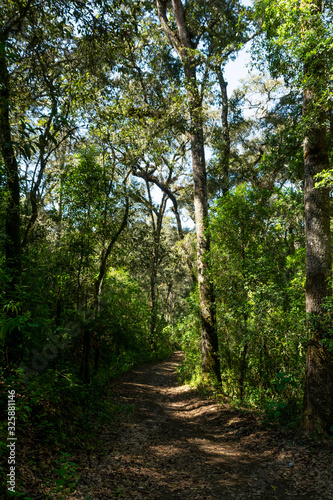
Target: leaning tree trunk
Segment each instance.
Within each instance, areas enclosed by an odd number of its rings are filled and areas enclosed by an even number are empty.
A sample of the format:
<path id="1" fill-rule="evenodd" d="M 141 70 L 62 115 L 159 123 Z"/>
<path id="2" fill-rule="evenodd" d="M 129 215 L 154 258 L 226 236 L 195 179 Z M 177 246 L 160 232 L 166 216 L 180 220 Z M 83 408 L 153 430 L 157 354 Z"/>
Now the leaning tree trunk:
<path id="1" fill-rule="evenodd" d="M 98 316 L 100 311 L 100 301 L 103 283 L 108 269 L 108 259 L 114 246 L 127 224 L 129 209 L 129 199 L 126 193 L 125 197 L 126 201 L 125 209 L 121 223 L 118 229 L 111 239 L 107 247 L 103 250 L 100 261 L 99 272 L 94 284 L 94 291 L 93 308 L 97 325 L 99 320 Z M 90 328 L 86 324 L 83 337 L 83 347 L 80 371 L 80 376 L 84 383 L 89 383 L 90 379 L 90 358 L 92 339 L 92 334 Z M 99 338 L 96 342 L 95 359 L 95 372 L 97 369 L 100 355 Z"/>
<path id="2" fill-rule="evenodd" d="M 331 295 L 331 269 L 332 263 L 331 252 L 330 207 L 329 190 L 325 188 L 315 188 L 315 175 L 329 168 L 329 163 L 326 134 L 326 116 L 324 108 L 318 105 L 318 89 L 320 89 L 320 80 L 325 73 L 324 62 L 316 55 L 307 58 L 304 65 L 305 80 L 309 83 L 303 92 L 303 113 L 306 129 L 303 148 L 304 152 L 304 177 L 305 225 L 306 251 L 306 307 L 308 339 L 306 365 L 306 376 L 301 425 L 302 429 L 307 432 L 312 432 L 320 430 L 329 431 L 333 426 L 333 356 L 326 342 L 330 338 L 331 324 L 330 316 L 325 308 L 325 302 Z M 302 0 L 301 5 L 307 15 L 303 24 L 304 33 L 315 34 L 322 5 L 321 0 Z"/>

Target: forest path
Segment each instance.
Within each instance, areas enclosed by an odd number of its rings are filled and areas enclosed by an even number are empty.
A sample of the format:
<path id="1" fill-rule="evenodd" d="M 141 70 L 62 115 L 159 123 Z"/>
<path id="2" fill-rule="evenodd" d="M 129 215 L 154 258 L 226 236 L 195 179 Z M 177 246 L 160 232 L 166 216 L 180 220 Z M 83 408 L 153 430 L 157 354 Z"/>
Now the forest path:
<path id="1" fill-rule="evenodd" d="M 134 404 L 134 410 L 124 420 L 103 430 L 102 438 L 104 453 L 89 457 L 89 465 L 85 467 L 76 492 L 67 498 L 71 500 L 96 499 L 170 500 L 183 499 L 200 500 L 231 499 L 333 499 L 333 493 L 330 465 L 315 472 L 311 452 L 302 445 L 291 442 L 276 431 L 268 431 L 260 427 L 253 415 L 244 415 L 229 407 L 201 397 L 189 386 L 177 386 L 176 369 L 182 358 L 182 353 L 176 352 L 169 360 L 137 368 L 123 376 L 114 383 L 113 391 L 116 402 L 128 405 Z M 315 458 L 319 465 L 328 461 L 326 455 L 322 460 Z"/>

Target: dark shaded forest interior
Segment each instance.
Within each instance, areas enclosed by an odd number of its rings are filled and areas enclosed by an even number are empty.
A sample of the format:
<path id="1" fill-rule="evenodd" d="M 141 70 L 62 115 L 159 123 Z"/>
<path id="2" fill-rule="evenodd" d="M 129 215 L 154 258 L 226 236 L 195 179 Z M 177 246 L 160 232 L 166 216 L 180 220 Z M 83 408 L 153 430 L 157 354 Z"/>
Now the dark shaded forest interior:
<path id="1" fill-rule="evenodd" d="M 332 243 L 331 227 L 333 172 L 333 3 L 320 0 L 66 0 L 0 0 L 0 433 L 0 497 L 26 500 L 127 498 L 132 499 L 332 499 L 333 406 Z M 247 50 L 251 63 L 236 87 L 228 85 L 230 61 L 240 61 Z"/>

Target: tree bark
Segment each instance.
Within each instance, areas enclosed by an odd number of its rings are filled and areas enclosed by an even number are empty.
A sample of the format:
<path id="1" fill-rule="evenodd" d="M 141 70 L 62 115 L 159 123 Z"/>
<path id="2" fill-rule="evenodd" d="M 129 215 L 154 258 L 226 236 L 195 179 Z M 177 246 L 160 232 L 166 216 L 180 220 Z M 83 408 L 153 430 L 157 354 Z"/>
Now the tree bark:
<path id="1" fill-rule="evenodd" d="M 222 128 L 222 136 L 221 159 L 221 164 L 222 176 L 221 185 L 222 195 L 224 196 L 228 193 L 229 189 L 229 174 L 230 152 L 230 135 L 228 119 L 229 107 L 228 103 L 227 86 L 227 82 L 225 81 L 221 67 L 218 67 L 216 70 L 217 75 L 221 92 L 222 104 L 221 116 Z"/>
<path id="2" fill-rule="evenodd" d="M 157 312 L 157 302 L 156 293 L 157 277 L 160 249 L 160 239 L 164 214 L 168 197 L 166 193 L 163 194 L 159 209 L 156 218 L 156 223 L 155 220 L 149 182 L 146 178 L 146 184 L 150 208 L 150 214 L 152 223 L 153 239 L 153 249 L 150 270 L 150 294 L 149 298 L 150 318 L 149 340 L 150 346 L 152 351 L 156 351 L 156 340 Z"/>
<path id="3" fill-rule="evenodd" d="M 191 91 L 189 94 L 189 99 L 191 122 L 191 144 L 194 193 L 195 219 L 196 223 L 198 279 L 200 301 L 201 323 L 202 363 L 202 372 L 205 374 L 214 373 L 219 381 L 221 380 L 219 359 L 218 354 L 218 341 L 216 329 L 216 319 L 215 300 L 213 286 L 209 278 L 209 266 L 207 256 L 210 250 L 210 237 L 208 231 L 208 204 L 206 172 L 204 150 L 204 145 L 201 102 L 197 102 Z M 191 88 L 193 84 L 193 79 L 191 79 Z M 191 71 L 187 71 L 188 77 Z"/>
<path id="4" fill-rule="evenodd" d="M 202 369 L 203 374 L 214 374 L 219 382 L 221 381 L 220 367 L 218 351 L 218 340 L 216 326 L 216 318 L 215 301 L 213 287 L 209 277 L 209 270 L 208 255 L 210 248 L 210 239 L 208 231 L 208 205 L 206 172 L 204 148 L 203 117 L 202 99 L 199 90 L 196 75 L 196 62 L 193 53 L 196 44 L 191 41 L 191 35 L 187 27 L 184 8 L 181 0 L 172 0 L 172 7 L 177 27 L 177 32 L 173 31 L 168 24 L 165 1 L 157 0 L 157 9 L 161 24 L 169 41 L 178 53 L 184 69 L 189 110 L 191 122 L 190 127 L 192 162 L 194 193 L 194 200 L 197 242 L 198 279 L 200 303 L 201 327 Z"/>
<path id="5" fill-rule="evenodd" d="M 325 112 L 320 106 L 317 110 L 318 96 L 315 88 L 305 88 L 303 92 L 303 115 L 306 127 L 303 149 L 304 155 L 304 192 L 305 214 L 306 262 L 306 307 L 308 339 L 306 365 L 306 376 L 301 427 L 305 432 L 328 431 L 333 427 L 333 356 L 324 340 L 330 337 L 331 320 L 324 307 L 325 300 L 332 295 L 330 282 L 332 261 L 331 254 L 330 209 L 329 191 L 327 188 L 315 188 L 315 175 L 329 168 L 329 162 L 326 135 Z M 323 77 L 323 62 L 317 60 L 305 64 L 304 69 L 305 78 Z M 302 5 L 311 4 L 312 14 L 316 16 L 321 10 L 321 0 L 308 1 L 303 0 Z M 310 17 L 305 25 L 305 29 L 312 29 Z"/>
<path id="6" fill-rule="evenodd" d="M 19 288 L 21 282 L 22 270 L 21 231 L 20 204 L 20 190 L 18 165 L 13 146 L 11 134 L 11 128 L 9 116 L 10 98 L 10 79 L 6 59 L 6 40 L 0 37 L 0 142 L 1 154 L 5 169 L 6 175 L 6 198 L 5 241 L 5 257 L 6 273 L 5 296 L 7 303 L 13 302 L 13 307 L 9 311 L 9 318 L 14 319 L 19 313 L 19 308 L 15 305 L 20 301 Z M 5 340 L 5 344 L 6 362 L 8 367 L 19 361 L 21 357 L 21 349 L 22 335 L 17 326 L 11 332 L 7 332 Z"/>
<path id="7" fill-rule="evenodd" d="M 331 294 L 331 286 L 329 282 L 332 262 L 331 256 L 330 211 L 329 189 L 325 188 L 318 189 L 314 187 L 315 181 L 313 176 L 329 168 L 329 164 L 326 140 L 326 128 L 321 117 L 321 123 L 312 126 L 307 132 L 304 142 L 304 163 L 305 173 L 304 192 L 305 214 L 306 258 L 306 305 L 308 340 L 306 364 L 306 377 L 301 426 L 304 431 L 311 432 L 320 429 L 329 430 L 333 425 L 333 359 L 332 354 L 322 341 L 329 336 L 330 321 L 324 310 L 324 302 Z M 304 90 L 303 110 L 306 117 L 315 97 L 310 90 Z"/>
<path id="8" fill-rule="evenodd" d="M 18 165 L 13 147 L 9 117 L 10 86 L 9 79 L 9 75 L 6 61 L 5 46 L 5 41 L 0 39 L 0 141 L 1 151 L 6 173 L 7 201 L 7 210 L 5 226 L 6 233 L 5 250 L 6 266 L 10 281 L 9 288 L 11 294 L 20 282 L 21 274 L 21 252 L 20 209 L 20 193 Z"/>
<path id="9" fill-rule="evenodd" d="M 246 342 L 243 348 L 243 350 L 241 356 L 240 368 L 239 387 L 239 397 L 241 401 L 243 400 L 244 392 L 244 385 L 246 372 L 247 364 L 246 360 L 248 348 L 248 343 Z"/>

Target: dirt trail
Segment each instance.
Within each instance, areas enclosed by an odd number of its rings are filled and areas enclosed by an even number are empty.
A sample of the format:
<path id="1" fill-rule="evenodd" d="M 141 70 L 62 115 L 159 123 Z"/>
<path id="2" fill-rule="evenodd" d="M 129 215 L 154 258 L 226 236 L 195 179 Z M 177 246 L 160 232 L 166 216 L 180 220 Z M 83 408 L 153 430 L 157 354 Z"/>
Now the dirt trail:
<path id="1" fill-rule="evenodd" d="M 138 368 L 123 376 L 113 388 L 116 401 L 127 405 L 134 404 L 134 411 L 120 423 L 102 430 L 103 453 L 89 458 L 76 492 L 67 498 L 71 500 L 120 498 L 143 500 L 165 500 L 188 499 L 194 500 L 237 499 L 290 499 L 333 500 L 333 482 L 329 452 L 315 453 L 304 444 L 299 444 L 276 431 L 266 430 L 260 426 L 253 415 L 243 415 L 227 406 L 201 398 L 188 386 L 177 386 L 176 368 L 183 356 L 178 351 L 170 359 L 163 362 Z"/>

